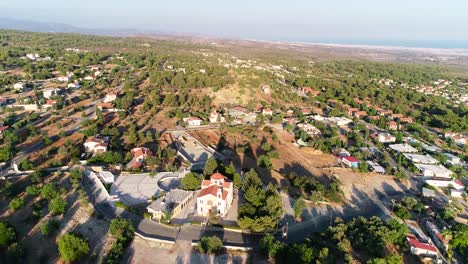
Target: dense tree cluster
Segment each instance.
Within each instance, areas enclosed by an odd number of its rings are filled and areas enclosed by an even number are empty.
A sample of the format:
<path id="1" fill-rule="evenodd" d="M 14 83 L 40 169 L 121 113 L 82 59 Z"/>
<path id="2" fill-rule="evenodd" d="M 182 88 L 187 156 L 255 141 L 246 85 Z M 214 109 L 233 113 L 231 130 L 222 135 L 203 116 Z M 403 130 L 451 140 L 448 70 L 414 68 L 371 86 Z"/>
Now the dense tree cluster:
<path id="1" fill-rule="evenodd" d="M 273 185 L 269 184 L 266 188 L 263 188 L 263 184 L 257 173 L 253 169 L 244 174 L 244 178 L 242 182 L 241 189 L 244 193 L 244 201 L 238 210 L 239 218 L 238 223 L 241 228 L 258 232 L 274 230 L 278 223 L 283 213 L 281 198 Z"/>

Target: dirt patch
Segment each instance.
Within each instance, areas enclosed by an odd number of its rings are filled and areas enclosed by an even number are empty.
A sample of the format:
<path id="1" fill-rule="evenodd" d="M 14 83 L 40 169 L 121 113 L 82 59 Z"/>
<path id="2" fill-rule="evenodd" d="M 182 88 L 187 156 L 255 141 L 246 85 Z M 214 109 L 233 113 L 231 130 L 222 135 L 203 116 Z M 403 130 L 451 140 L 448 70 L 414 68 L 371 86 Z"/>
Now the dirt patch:
<path id="1" fill-rule="evenodd" d="M 198 253 L 196 250 L 192 249 L 188 241 L 184 241 L 174 246 L 173 245 L 156 242 L 145 240 L 139 237 L 135 237 L 132 243 L 126 251 L 124 255 L 123 263 L 132 263 L 136 264 L 151 263 L 204 263 L 233 263 L 237 264 L 252 263 L 267 263 L 269 262 L 257 254 L 237 251 L 229 251 L 223 254 L 214 257 Z"/>

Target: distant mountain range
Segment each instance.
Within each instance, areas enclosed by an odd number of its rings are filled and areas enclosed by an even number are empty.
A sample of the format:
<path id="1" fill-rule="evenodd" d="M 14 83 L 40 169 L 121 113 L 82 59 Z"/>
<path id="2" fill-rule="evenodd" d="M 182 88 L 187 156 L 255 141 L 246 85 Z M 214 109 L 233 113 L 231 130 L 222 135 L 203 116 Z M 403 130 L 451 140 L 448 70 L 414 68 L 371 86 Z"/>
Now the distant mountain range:
<path id="1" fill-rule="evenodd" d="M 0 17 L 0 29 L 23 30 L 23 31 L 44 32 L 77 33 L 87 34 L 100 35 L 122 36 L 135 35 L 141 35 L 164 34 L 172 34 L 168 32 L 131 29 L 130 28 L 126 29 L 86 28 L 72 26 L 67 24 L 48 22 L 43 22 L 23 20 L 8 18 Z"/>

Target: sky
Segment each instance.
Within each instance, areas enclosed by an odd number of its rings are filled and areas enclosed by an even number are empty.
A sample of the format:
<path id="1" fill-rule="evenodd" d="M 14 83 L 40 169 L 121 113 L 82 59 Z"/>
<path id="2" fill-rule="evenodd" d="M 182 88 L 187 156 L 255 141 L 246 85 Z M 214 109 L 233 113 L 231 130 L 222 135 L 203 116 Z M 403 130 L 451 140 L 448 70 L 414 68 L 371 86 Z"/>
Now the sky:
<path id="1" fill-rule="evenodd" d="M 233 38 L 243 38 L 263 40 L 354 44 L 372 44 L 395 45 L 456 47 L 468 48 L 468 0 L 319 0 L 249 0 L 175 0 L 169 1 L 149 0 L 0 0 L 0 17 L 46 22 L 62 23 L 78 27 L 116 29 L 132 29 Z"/>

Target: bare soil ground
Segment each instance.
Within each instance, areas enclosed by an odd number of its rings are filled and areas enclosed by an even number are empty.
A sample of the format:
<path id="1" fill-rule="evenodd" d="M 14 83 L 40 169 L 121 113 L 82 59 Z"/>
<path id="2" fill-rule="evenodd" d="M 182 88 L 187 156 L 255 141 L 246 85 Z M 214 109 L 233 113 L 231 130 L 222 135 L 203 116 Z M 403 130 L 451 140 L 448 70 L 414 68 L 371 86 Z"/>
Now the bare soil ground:
<path id="1" fill-rule="evenodd" d="M 262 264 L 269 262 L 257 254 L 250 254 L 246 252 L 234 251 L 228 251 L 216 256 L 210 256 L 200 253 L 192 248 L 189 242 L 185 241 L 174 246 L 167 244 L 145 240 L 139 237 L 135 237 L 132 243 L 124 253 L 124 259 L 123 263 L 145 264 L 156 263 L 191 263 L 195 264 L 216 263 L 231 263 L 235 264 L 256 263 Z"/>

